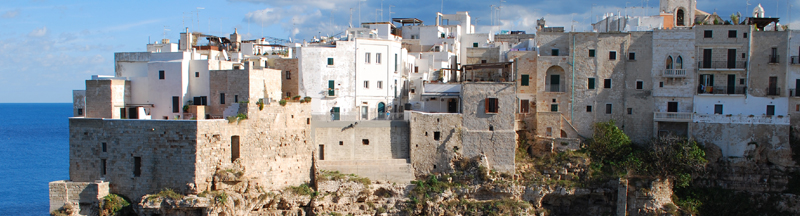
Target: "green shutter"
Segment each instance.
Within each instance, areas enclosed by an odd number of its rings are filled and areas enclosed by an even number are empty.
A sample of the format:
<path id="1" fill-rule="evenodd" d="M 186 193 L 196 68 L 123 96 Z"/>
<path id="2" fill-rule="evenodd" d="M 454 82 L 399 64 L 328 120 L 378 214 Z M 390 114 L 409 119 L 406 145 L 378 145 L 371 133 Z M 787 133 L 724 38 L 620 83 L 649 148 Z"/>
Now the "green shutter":
<path id="1" fill-rule="evenodd" d="M 334 59 L 332 58 L 328 58 L 327 61 L 328 66 L 329 65 L 333 65 L 334 63 Z"/>
<path id="2" fill-rule="evenodd" d="M 479 45 L 479 43 L 473 43 L 473 47 L 478 47 Z"/>
<path id="3" fill-rule="evenodd" d="M 521 75 L 521 86 L 529 86 L 529 75 Z"/>
<path id="4" fill-rule="evenodd" d="M 595 89 L 595 78 L 588 78 L 588 89 Z"/>
<path id="5" fill-rule="evenodd" d="M 334 90 L 335 86 L 334 84 L 334 80 L 329 80 L 328 85 L 328 95 L 331 96 L 335 96 L 335 92 Z"/>
<path id="6" fill-rule="evenodd" d="M 551 112 L 558 112 L 558 104 L 551 104 Z"/>

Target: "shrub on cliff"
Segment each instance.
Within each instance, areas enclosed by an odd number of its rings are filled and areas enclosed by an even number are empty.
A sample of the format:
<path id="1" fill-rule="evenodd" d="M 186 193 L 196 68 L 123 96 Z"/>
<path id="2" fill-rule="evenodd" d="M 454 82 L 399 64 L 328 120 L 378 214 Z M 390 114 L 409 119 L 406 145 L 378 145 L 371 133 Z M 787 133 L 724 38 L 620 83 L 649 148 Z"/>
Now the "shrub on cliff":
<path id="1" fill-rule="evenodd" d="M 102 201 L 100 205 L 101 209 L 100 215 L 104 216 L 127 215 L 132 215 L 132 209 L 129 201 L 128 201 L 123 197 L 116 194 L 110 194 L 105 196 Z"/>

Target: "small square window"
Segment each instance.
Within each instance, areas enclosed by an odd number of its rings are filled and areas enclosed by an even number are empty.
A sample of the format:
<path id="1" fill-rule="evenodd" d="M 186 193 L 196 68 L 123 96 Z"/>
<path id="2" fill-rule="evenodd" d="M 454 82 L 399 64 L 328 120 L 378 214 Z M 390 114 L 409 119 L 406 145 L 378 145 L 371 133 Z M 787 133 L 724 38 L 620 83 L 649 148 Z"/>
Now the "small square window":
<path id="1" fill-rule="evenodd" d="M 375 60 L 375 61 L 377 64 L 381 64 L 382 56 L 382 54 L 380 53 L 376 53 Z"/>
<path id="2" fill-rule="evenodd" d="M 236 103 L 240 102 L 238 100 L 238 95 L 234 95 L 234 102 Z"/>
<path id="3" fill-rule="evenodd" d="M 604 88 L 610 89 L 612 86 L 612 84 L 611 79 L 604 79 Z"/>
<path id="4" fill-rule="evenodd" d="M 748 33 L 744 32 L 746 33 L 743 33 L 743 38 L 747 38 L 748 37 Z"/>
<path id="5" fill-rule="evenodd" d="M 327 58 L 327 65 L 334 65 L 334 58 Z"/>
<path id="6" fill-rule="evenodd" d="M 164 70 L 160 70 L 159 73 L 159 78 L 160 80 L 164 80 L 165 78 L 165 72 Z"/>
<path id="7" fill-rule="evenodd" d="M 728 34 L 728 38 L 736 38 L 737 36 L 737 31 L 735 30 L 729 30 Z"/>
<path id="8" fill-rule="evenodd" d="M 659 87 L 663 87 L 664 86 L 664 82 L 659 82 Z"/>
<path id="9" fill-rule="evenodd" d="M 382 89 L 383 88 L 382 83 L 383 85 L 382 81 L 377 81 L 377 85 L 378 89 Z"/>
<path id="10" fill-rule="evenodd" d="M 415 93 L 415 89 L 410 89 L 410 93 L 414 94 Z"/>
<path id="11" fill-rule="evenodd" d="M 746 54 L 744 53 L 742 53 L 741 56 L 741 58 L 744 58 L 742 59 L 746 58 Z"/>
<path id="12" fill-rule="evenodd" d="M 529 86 L 529 75 L 521 75 L 521 84 L 519 85 L 524 86 Z"/>
<path id="13" fill-rule="evenodd" d="M 634 61 L 636 60 L 636 56 L 634 52 L 630 52 L 628 55 L 630 61 Z"/>
<path id="14" fill-rule="evenodd" d="M 499 102 L 497 98 L 486 98 L 485 101 L 485 113 L 498 113 L 499 109 Z"/>
<path id="15" fill-rule="evenodd" d="M 285 71 L 285 74 L 286 80 L 291 80 L 291 71 Z"/>
<path id="16" fill-rule="evenodd" d="M 712 30 L 705 30 L 704 33 L 704 38 L 712 38 L 713 32 Z"/>
<path id="17" fill-rule="evenodd" d="M 616 51 L 610 51 L 609 54 L 609 60 L 616 60 Z"/>
<path id="18" fill-rule="evenodd" d="M 369 89 L 369 81 L 364 81 L 364 87 L 365 89 Z"/>
<path id="19" fill-rule="evenodd" d="M 78 116 L 83 115 L 83 109 L 81 108 L 80 107 L 77 111 L 77 115 L 80 115 Z"/>
<path id="20" fill-rule="evenodd" d="M 339 141 L 339 145 L 342 146 L 343 146 L 343 141 Z"/>
<path id="21" fill-rule="evenodd" d="M 195 77 L 199 77 L 199 72 L 195 72 Z"/>
<path id="22" fill-rule="evenodd" d="M 551 112 L 558 112 L 558 104 L 551 104 Z"/>
<path id="23" fill-rule="evenodd" d="M 419 72 L 419 67 L 418 66 L 414 66 L 414 72 L 417 73 Z"/>
<path id="24" fill-rule="evenodd" d="M 483 64 L 487 63 L 487 60 L 481 60 L 482 65 Z"/>
<path id="25" fill-rule="evenodd" d="M 744 85 L 745 81 L 745 79 L 741 79 L 739 80 L 740 82 L 739 83 L 740 85 Z"/>
<path id="26" fill-rule="evenodd" d="M 438 141 L 440 138 L 441 133 L 439 131 L 435 131 L 437 132 L 434 132 L 434 140 Z"/>
<path id="27" fill-rule="evenodd" d="M 800 104 L 797 104 L 796 107 L 796 111 L 799 112 L 800 112 Z"/>
<path id="28" fill-rule="evenodd" d="M 636 81 L 636 89 L 643 89 L 643 81 Z"/>
<path id="29" fill-rule="evenodd" d="M 362 144 L 365 145 L 369 145 L 369 140 L 367 139 L 362 139 Z"/>
<path id="30" fill-rule="evenodd" d="M 474 44 L 473 42 L 473 47 L 477 48 L 479 45 L 479 43 L 475 42 Z"/>
<path id="31" fill-rule="evenodd" d="M 369 63 L 371 62 L 370 59 L 371 54 L 367 52 L 366 54 L 365 52 L 365 63 Z"/>
<path id="32" fill-rule="evenodd" d="M 588 78 L 588 83 L 587 88 L 590 89 L 595 89 L 595 78 Z"/>
<path id="33" fill-rule="evenodd" d="M 721 104 L 715 104 L 714 110 L 714 114 L 723 114 L 723 105 Z"/>
<path id="34" fill-rule="evenodd" d="M 101 142 L 101 146 L 102 152 L 107 152 L 107 143 L 103 142 L 102 144 Z"/>
<path id="35" fill-rule="evenodd" d="M 596 51 L 594 49 L 590 49 L 588 53 L 588 56 L 591 57 L 595 57 L 596 55 Z"/>
<path id="36" fill-rule="evenodd" d="M 586 112 L 592 112 L 592 108 L 594 107 L 590 106 L 586 106 Z"/>
<path id="37" fill-rule="evenodd" d="M 632 113 L 632 108 L 627 108 L 627 114 L 631 115 Z"/>
<path id="38" fill-rule="evenodd" d="M 606 108 L 605 113 L 607 114 L 611 114 L 612 112 L 612 104 L 606 104 Z"/>
<path id="39" fill-rule="evenodd" d="M 551 55 L 554 56 L 559 56 L 559 49 L 551 49 Z"/>

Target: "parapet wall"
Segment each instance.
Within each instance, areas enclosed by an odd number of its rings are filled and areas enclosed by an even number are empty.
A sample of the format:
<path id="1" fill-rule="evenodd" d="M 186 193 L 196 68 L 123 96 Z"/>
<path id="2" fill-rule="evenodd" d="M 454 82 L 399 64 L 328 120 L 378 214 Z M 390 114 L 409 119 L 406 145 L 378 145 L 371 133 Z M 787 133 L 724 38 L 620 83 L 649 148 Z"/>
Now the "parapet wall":
<path id="1" fill-rule="evenodd" d="M 417 176 L 433 173 L 441 173 L 454 171 L 450 164 L 451 159 L 455 156 L 455 148 L 463 149 L 462 140 L 462 114 L 456 114 L 424 113 L 418 112 L 409 112 L 410 137 L 411 161 Z"/>
<path id="2" fill-rule="evenodd" d="M 97 205 L 99 201 L 109 194 L 109 182 L 104 182 L 100 181 L 96 182 L 75 182 L 61 180 L 61 181 L 49 182 L 50 212 L 57 210 L 65 206 L 65 204 L 69 204 L 75 208 L 86 208 L 87 211 L 92 205 Z M 83 210 L 79 212 L 83 213 Z"/>

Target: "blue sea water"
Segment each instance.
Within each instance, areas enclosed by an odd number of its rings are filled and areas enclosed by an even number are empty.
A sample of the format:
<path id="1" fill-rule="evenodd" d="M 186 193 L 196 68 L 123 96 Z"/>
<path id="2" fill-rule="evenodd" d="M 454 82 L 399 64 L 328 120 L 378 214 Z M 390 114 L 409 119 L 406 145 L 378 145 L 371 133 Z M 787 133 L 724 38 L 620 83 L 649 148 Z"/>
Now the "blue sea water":
<path id="1" fill-rule="evenodd" d="M 48 104 L 18 104 L 0 103 L 0 215 L 49 215 L 49 194 L 48 183 L 52 181 L 68 179 L 69 168 L 68 153 L 69 148 L 68 129 L 68 117 L 72 116 L 72 104 L 68 103 Z"/>

